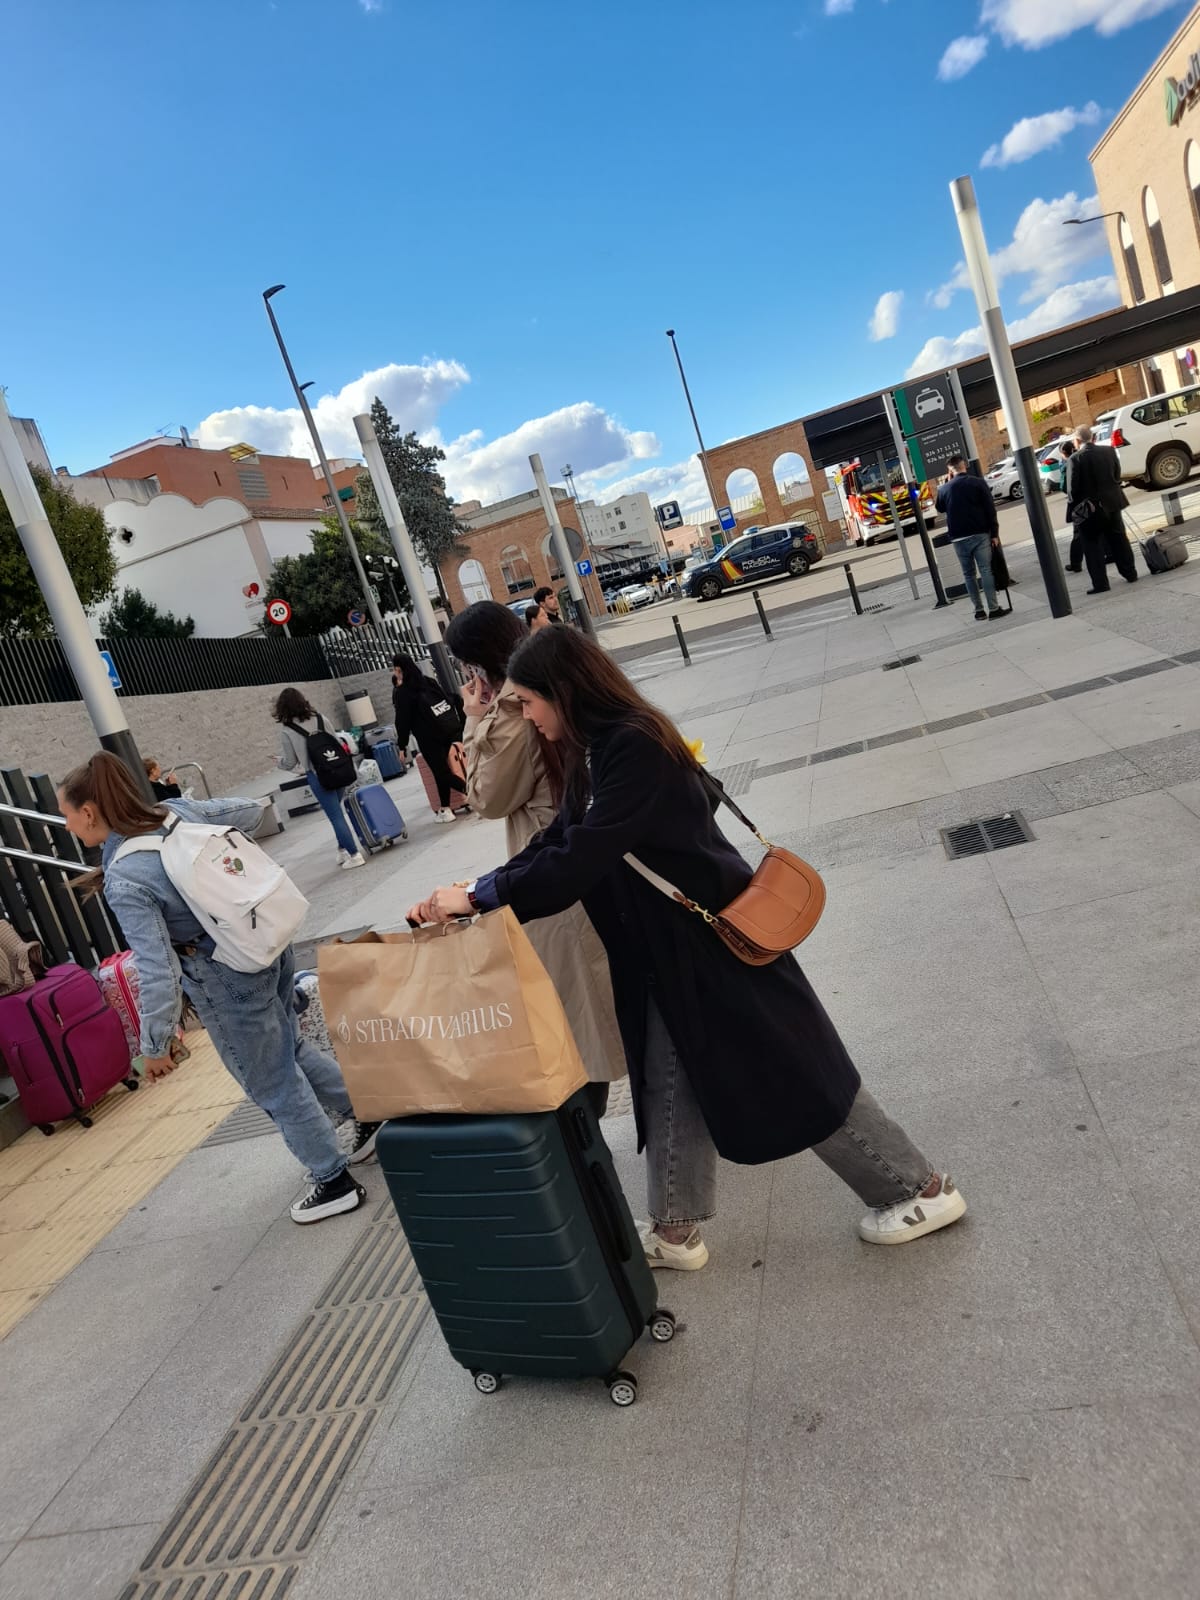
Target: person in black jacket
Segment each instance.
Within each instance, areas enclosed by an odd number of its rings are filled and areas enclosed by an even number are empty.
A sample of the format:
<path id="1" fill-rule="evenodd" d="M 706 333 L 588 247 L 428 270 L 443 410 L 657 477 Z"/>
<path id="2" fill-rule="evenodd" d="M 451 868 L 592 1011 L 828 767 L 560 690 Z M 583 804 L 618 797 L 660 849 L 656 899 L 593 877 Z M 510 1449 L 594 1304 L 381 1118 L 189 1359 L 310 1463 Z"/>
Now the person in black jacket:
<path id="1" fill-rule="evenodd" d="M 966 458 L 957 455 L 948 462 L 949 475 L 937 492 L 936 507 L 946 515 L 948 534 L 957 555 L 977 620 L 996 619 L 1006 614 L 998 607 L 992 565 L 992 545 L 998 538 L 998 520 L 994 498 L 985 482 L 969 472 Z"/>
<path id="2" fill-rule="evenodd" d="M 520 646 L 509 664 L 509 677 L 527 718 L 562 753 L 561 806 L 557 819 L 504 866 L 466 887 L 440 888 L 408 914 L 414 922 L 443 921 L 508 905 L 523 922 L 554 914 L 581 900 L 609 956 L 617 1015 L 629 1068 L 639 1140 L 647 1152 L 650 1223 L 642 1232 L 649 1264 L 695 1270 L 709 1258 L 699 1227 L 715 1210 L 717 1155 L 739 1163 L 765 1163 L 811 1147 L 869 1206 L 859 1234 L 870 1243 L 903 1243 L 956 1221 L 966 1206 L 948 1175 L 932 1165 L 868 1093 L 830 1018 L 791 953 L 758 968 L 742 963 L 700 916 L 642 876 L 626 859 L 631 854 L 698 905 L 716 914 L 747 887 L 753 872 L 716 824 L 713 788 L 674 725 L 641 696 L 604 650 L 572 628 L 547 628 Z"/>
<path id="3" fill-rule="evenodd" d="M 448 695 L 435 680 L 426 676 L 408 655 L 398 654 L 393 657 L 393 706 L 397 745 L 401 751 L 405 750 L 410 739 L 414 740 L 430 770 L 436 787 L 439 807 L 434 814 L 438 823 L 453 823 L 456 817 L 450 806 L 451 791 L 454 786 L 449 760 L 450 748 L 461 740 L 465 721 L 462 696 Z"/>
<path id="4" fill-rule="evenodd" d="M 1082 539 L 1084 556 L 1092 586 L 1086 592 L 1090 595 L 1108 592 L 1110 588 L 1106 568 L 1107 559 L 1112 559 L 1127 582 L 1136 582 L 1139 577 L 1125 530 L 1122 511 L 1129 504 L 1121 483 L 1119 455 L 1114 448 L 1095 444 L 1091 427 L 1083 426 L 1076 430 L 1077 450 L 1067 464 L 1066 485 L 1073 525 Z"/>

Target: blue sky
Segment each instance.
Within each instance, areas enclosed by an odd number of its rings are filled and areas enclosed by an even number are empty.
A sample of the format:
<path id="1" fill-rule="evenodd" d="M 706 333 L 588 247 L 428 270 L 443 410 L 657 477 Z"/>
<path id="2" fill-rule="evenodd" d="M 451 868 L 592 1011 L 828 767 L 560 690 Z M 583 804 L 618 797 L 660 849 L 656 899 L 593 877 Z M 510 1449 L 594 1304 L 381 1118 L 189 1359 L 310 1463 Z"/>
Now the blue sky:
<path id="1" fill-rule="evenodd" d="M 259 295 L 268 284 L 288 284 L 276 303 L 301 379 L 312 378 L 327 449 L 354 454 L 352 416 L 381 391 L 400 421 L 445 445 L 449 487 L 460 498 L 493 498 L 530 488 L 527 454 L 540 448 L 552 477 L 569 460 L 589 493 L 637 488 L 699 500 L 693 438 L 664 329 L 676 327 L 707 441 L 714 444 L 837 402 L 978 349 L 971 292 L 957 286 L 958 236 L 946 185 L 958 173 L 974 173 L 992 251 L 1001 255 L 1005 312 L 1019 335 L 1116 303 L 1103 228 L 1062 228 L 1094 194 L 1086 153 L 1187 13 L 1183 0 L 613 0 L 571 7 L 542 0 L 56 0 L 6 0 L 7 211 L 28 228 L 0 257 L 0 377 L 14 413 L 38 417 L 54 461 L 80 471 L 156 431 L 186 425 L 205 443 L 300 449 L 303 441 Z"/>

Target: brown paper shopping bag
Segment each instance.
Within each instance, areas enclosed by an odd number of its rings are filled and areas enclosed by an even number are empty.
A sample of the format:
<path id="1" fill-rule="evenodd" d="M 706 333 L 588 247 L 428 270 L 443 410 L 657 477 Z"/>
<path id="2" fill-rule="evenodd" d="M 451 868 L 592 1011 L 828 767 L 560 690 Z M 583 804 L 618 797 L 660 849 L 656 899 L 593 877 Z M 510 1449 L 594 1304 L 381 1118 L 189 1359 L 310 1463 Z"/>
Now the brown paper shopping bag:
<path id="1" fill-rule="evenodd" d="M 368 934 L 351 943 L 322 945 L 318 956 L 319 988 L 328 1027 L 357 1119 L 368 1122 L 422 1113 L 528 1113 L 555 1109 L 588 1080 L 554 985 L 512 911 L 506 908 L 475 919 L 407 932 Z"/>

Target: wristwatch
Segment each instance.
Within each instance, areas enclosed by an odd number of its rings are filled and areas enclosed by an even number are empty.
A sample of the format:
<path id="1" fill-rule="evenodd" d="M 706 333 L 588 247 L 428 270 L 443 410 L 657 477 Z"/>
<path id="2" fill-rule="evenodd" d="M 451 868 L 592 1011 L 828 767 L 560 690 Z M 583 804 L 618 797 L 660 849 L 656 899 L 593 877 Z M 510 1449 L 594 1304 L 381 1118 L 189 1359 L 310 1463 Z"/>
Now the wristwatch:
<path id="1" fill-rule="evenodd" d="M 476 879 L 463 886 L 472 912 L 477 914 L 480 910 L 476 896 L 476 889 L 478 880 Z"/>

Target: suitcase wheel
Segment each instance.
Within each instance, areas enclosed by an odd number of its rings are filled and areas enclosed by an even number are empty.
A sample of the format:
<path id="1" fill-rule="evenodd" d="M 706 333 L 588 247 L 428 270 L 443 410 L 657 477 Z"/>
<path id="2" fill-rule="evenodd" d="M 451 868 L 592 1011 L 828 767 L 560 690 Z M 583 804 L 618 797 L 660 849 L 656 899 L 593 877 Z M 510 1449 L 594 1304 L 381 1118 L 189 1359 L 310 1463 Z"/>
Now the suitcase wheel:
<path id="1" fill-rule="evenodd" d="M 37 1125 L 40 1131 L 44 1136 L 48 1137 L 53 1135 L 55 1131 L 53 1124 L 47 1123 L 41 1123 Z"/>
<path id="2" fill-rule="evenodd" d="M 647 1325 L 652 1339 L 657 1342 L 670 1342 L 674 1337 L 676 1330 L 676 1318 L 670 1310 L 660 1307 L 650 1318 Z"/>
<path id="3" fill-rule="evenodd" d="M 485 1371 L 472 1371 L 475 1388 L 482 1394 L 493 1394 L 500 1388 L 502 1379 L 499 1374 Z"/>
<path id="4" fill-rule="evenodd" d="M 140 1080 L 135 1074 L 131 1074 L 122 1081 L 124 1086 L 131 1092 L 138 1090 L 140 1087 Z"/>
<path id="5" fill-rule="evenodd" d="M 627 1371 L 618 1371 L 605 1380 L 607 1385 L 611 1401 L 617 1406 L 626 1407 L 633 1405 L 637 1397 L 637 1378 Z"/>
<path id="6" fill-rule="evenodd" d="M 409 837 L 409 832 L 405 827 L 399 836 L 402 841 L 407 841 Z"/>

